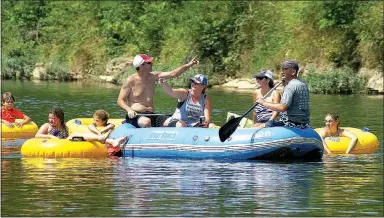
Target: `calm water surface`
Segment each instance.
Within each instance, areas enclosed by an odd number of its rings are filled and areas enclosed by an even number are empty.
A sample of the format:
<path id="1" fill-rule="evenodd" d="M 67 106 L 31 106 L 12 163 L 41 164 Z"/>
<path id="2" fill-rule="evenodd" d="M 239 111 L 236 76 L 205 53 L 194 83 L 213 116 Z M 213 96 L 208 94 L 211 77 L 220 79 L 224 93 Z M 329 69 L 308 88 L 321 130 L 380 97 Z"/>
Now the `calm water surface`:
<path id="1" fill-rule="evenodd" d="M 21 158 L 19 151 L 22 142 L 18 141 L 12 144 L 2 146 L 1 175 L 1 216 L 8 216 L 376 216 L 383 216 L 383 96 L 367 96 L 311 95 L 311 124 L 314 128 L 323 126 L 324 114 L 329 111 L 338 111 L 342 119 L 342 125 L 359 128 L 368 127 L 379 138 L 380 146 L 378 153 L 363 155 L 337 155 L 325 156 L 321 162 L 265 162 L 256 161 L 238 162 L 153 159 L 111 158 L 93 159 L 53 159 Z M 51 106 L 60 106 L 64 109 L 66 120 L 78 117 L 91 117 L 96 109 L 106 109 L 113 118 L 123 117 L 124 113 L 115 103 L 121 86 L 98 83 L 73 83 L 2 81 L 2 92 L 12 91 L 16 98 L 16 107 L 31 117 L 39 126 L 47 121 L 48 111 Z M 213 122 L 219 125 L 225 124 L 226 111 L 230 111 L 242 114 L 252 106 L 251 91 L 239 92 L 228 90 L 210 89 L 209 93 L 213 102 Z M 170 114 L 174 111 L 176 100 L 168 97 L 160 87 L 156 92 L 156 112 Z"/>

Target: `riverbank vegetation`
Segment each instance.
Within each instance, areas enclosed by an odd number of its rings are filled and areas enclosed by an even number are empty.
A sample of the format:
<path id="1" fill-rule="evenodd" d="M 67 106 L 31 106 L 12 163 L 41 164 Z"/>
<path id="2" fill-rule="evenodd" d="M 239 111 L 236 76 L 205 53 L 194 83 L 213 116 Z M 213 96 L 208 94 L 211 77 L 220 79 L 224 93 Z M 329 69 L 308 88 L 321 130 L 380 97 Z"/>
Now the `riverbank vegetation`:
<path id="1" fill-rule="evenodd" d="M 286 59 L 297 59 L 303 69 L 310 65 L 314 66 L 311 72 L 304 75 L 312 90 L 323 93 L 351 93 L 362 91 L 354 87 L 364 87 L 364 78 L 354 81 L 347 78 L 354 78 L 361 67 L 382 70 L 383 32 L 383 2 L 379 1 L 224 1 L 182 1 L 178 0 L 145 2 L 129 1 L 23 1 L 4 0 L 1 4 L 2 32 L 1 77 L 5 79 L 14 78 L 31 78 L 36 63 L 44 63 L 46 70 L 45 79 L 71 80 L 72 74 L 80 75 L 84 78 L 106 74 L 106 64 L 112 59 L 120 57 L 131 57 L 141 52 L 155 57 L 155 70 L 173 69 L 197 55 L 200 61 L 199 69 L 193 69 L 209 76 L 211 85 L 222 84 L 229 78 L 249 77 L 253 73 L 263 68 L 268 68 L 278 72 L 280 63 Z M 115 76 L 117 84 L 135 69 L 130 69 Z M 188 75 L 171 81 L 177 85 L 183 85 Z"/>

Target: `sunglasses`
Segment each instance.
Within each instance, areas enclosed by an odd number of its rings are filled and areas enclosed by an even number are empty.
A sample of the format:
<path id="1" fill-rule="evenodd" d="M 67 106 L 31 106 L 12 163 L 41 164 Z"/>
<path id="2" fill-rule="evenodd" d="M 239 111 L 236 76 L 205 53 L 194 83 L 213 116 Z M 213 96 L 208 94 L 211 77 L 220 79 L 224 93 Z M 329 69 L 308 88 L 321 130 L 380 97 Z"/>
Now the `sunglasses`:
<path id="1" fill-rule="evenodd" d="M 142 64 L 147 64 L 152 65 L 152 62 L 145 62 Z"/>
<path id="2" fill-rule="evenodd" d="M 203 83 L 199 83 L 192 81 L 191 80 L 191 84 L 200 85 L 205 85 Z"/>
<path id="3" fill-rule="evenodd" d="M 257 80 L 269 79 L 267 77 L 256 77 L 256 81 Z"/>

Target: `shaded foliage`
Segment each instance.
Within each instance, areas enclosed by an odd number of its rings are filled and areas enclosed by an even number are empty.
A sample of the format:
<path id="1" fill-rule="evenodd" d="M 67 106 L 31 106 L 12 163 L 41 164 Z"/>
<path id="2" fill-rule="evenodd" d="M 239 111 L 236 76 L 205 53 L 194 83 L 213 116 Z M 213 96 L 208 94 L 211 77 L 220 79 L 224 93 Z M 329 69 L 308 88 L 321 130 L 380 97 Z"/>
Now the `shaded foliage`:
<path id="1" fill-rule="evenodd" d="M 328 94 L 338 94 L 336 93 L 345 94 L 353 94 L 358 93 L 365 92 L 365 86 L 368 81 L 366 77 L 362 77 L 354 74 L 356 73 L 350 68 L 348 67 L 344 67 L 336 70 L 324 72 L 316 72 L 313 68 L 309 70 L 308 74 L 305 76 L 305 80 L 308 84 L 309 88 L 313 93 Z"/>

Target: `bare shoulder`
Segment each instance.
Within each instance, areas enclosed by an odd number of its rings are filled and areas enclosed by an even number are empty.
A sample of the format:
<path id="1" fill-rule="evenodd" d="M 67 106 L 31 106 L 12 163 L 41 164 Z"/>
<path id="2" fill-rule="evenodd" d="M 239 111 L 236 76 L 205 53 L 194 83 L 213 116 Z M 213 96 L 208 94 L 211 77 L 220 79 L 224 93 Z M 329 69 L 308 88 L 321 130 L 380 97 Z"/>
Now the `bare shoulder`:
<path id="1" fill-rule="evenodd" d="M 275 90 L 274 90 L 272 94 L 272 96 L 277 97 L 281 97 L 281 95 L 279 91 Z"/>
<path id="2" fill-rule="evenodd" d="M 255 89 L 253 92 L 253 94 L 255 97 L 260 96 L 261 92 L 261 89 Z"/>
<path id="3" fill-rule="evenodd" d="M 322 128 L 318 131 L 318 134 L 323 138 L 324 138 L 326 134 L 325 135 L 325 130 L 326 129 Z"/>
<path id="4" fill-rule="evenodd" d="M 122 88 L 126 89 L 133 85 L 134 81 L 135 81 L 137 76 L 136 74 L 133 74 L 129 76 L 128 77 L 124 83 Z"/>
<path id="5" fill-rule="evenodd" d="M 281 95 L 279 91 L 278 90 L 274 90 L 273 93 L 275 95 Z"/>
<path id="6" fill-rule="evenodd" d="M 350 138 L 355 137 L 357 136 L 352 132 L 346 129 L 340 129 L 339 134 L 341 136 L 352 137 Z"/>
<path id="7" fill-rule="evenodd" d="M 40 130 L 44 130 L 44 132 L 48 132 L 49 129 L 51 125 L 48 123 L 43 124 L 40 128 Z"/>

